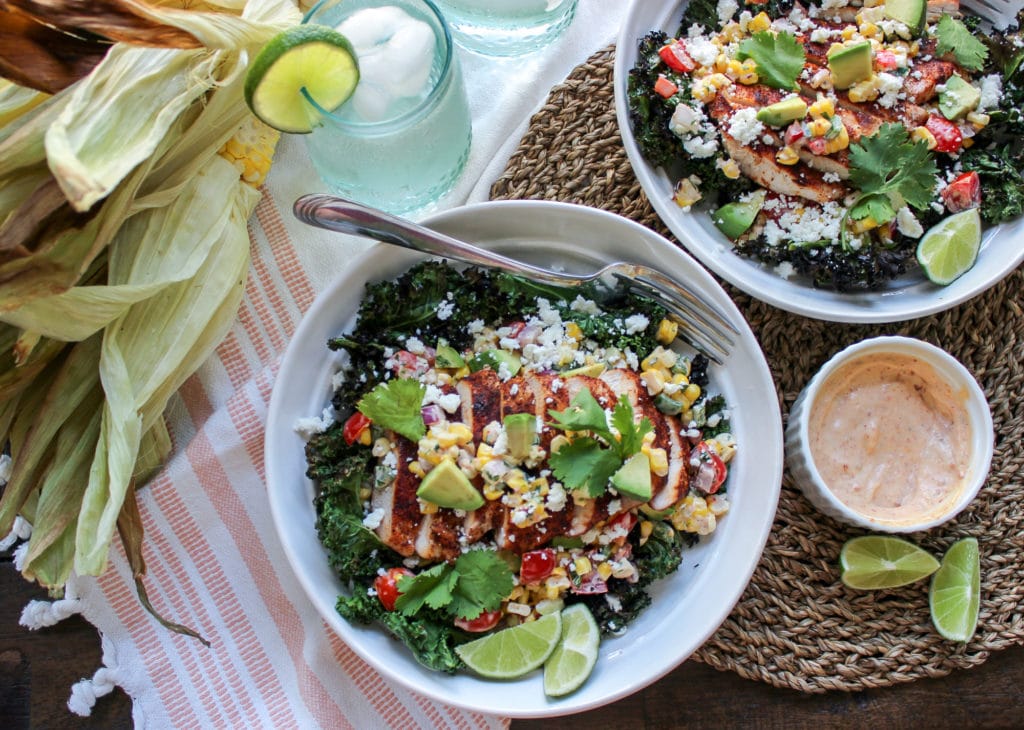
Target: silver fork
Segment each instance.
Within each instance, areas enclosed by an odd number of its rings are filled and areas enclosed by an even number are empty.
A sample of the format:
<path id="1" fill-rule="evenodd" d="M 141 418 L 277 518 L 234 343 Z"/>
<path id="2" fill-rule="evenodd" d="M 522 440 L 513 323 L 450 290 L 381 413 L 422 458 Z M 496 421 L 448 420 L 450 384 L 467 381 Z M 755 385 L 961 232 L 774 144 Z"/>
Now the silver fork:
<path id="1" fill-rule="evenodd" d="M 1024 7 L 1024 3 L 1019 0 L 963 0 L 962 9 L 974 14 L 996 29 L 1005 28 L 1013 22 L 1018 12 Z"/>
<path id="2" fill-rule="evenodd" d="M 622 262 L 611 263 L 590 275 L 571 275 L 548 270 L 502 256 L 375 209 L 345 199 L 323 194 L 311 194 L 299 198 L 292 207 L 296 218 L 310 225 L 359 236 L 474 265 L 497 269 L 532 280 L 564 287 L 578 287 L 591 282 L 615 279 L 632 292 L 661 304 L 679 326 L 680 336 L 698 351 L 721 365 L 735 343 L 733 336 L 739 333 L 720 311 L 680 283 L 647 266 Z"/>

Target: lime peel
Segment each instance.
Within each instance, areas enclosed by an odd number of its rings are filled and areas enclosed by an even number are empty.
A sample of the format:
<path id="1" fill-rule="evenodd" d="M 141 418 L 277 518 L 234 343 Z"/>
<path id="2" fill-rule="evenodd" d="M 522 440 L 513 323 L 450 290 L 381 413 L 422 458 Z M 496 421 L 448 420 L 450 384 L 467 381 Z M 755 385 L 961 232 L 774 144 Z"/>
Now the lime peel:
<path id="1" fill-rule="evenodd" d="M 905 540 L 891 536 L 867 535 L 848 540 L 843 546 L 840 555 L 841 580 L 847 587 L 869 590 L 894 588 L 910 584 L 932 575 L 939 569 L 939 561 L 925 550 Z"/>
<path id="2" fill-rule="evenodd" d="M 979 211 L 976 207 L 954 214 L 941 221 L 926 232 L 918 244 L 916 254 L 919 263 L 929 280 L 938 285 L 948 285 L 972 268 L 977 258 L 980 247 L 982 226 Z"/>
<path id="3" fill-rule="evenodd" d="M 597 660 L 600 641 L 600 630 L 589 609 L 583 604 L 573 604 L 562 611 L 562 628 L 561 639 L 544 666 L 544 688 L 546 696 L 559 697 L 569 694 L 579 688 L 591 674 Z"/>
<path id="4" fill-rule="evenodd" d="M 310 133 L 315 125 L 319 113 L 303 96 L 303 89 L 321 107 L 329 112 L 335 110 L 351 97 L 359 80 L 359 70 L 355 49 L 345 36 L 328 26 L 306 24 L 286 29 L 270 40 L 254 58 L 248 70 L 244 88 L 245 101 L 255 115 L 266 124 L 283 132 L 294 133 Z"/>
<path id="5" fill-rule="evenodd" d="M 932 579 L 929 594 L 929 602 L 932 620 L 938 632 L 945 638 L 952 641 L 967 642 L 974 634 L 978 620 L 980 605 L 980 558 L 978 542 L 974 537 L 968 537 L 955 542 L 945 554 L 940 567 Z"/>
<path id="6" fill-rule="evenodd" d="M 562 614 L 557 612 L 545 615 L 535 621 L 504 629 L 456 647 L 455 651 L 467 666 L 481 676 L 494 679 L 516 679 L 543 665 L 558 645 L 562 632 Z"/>

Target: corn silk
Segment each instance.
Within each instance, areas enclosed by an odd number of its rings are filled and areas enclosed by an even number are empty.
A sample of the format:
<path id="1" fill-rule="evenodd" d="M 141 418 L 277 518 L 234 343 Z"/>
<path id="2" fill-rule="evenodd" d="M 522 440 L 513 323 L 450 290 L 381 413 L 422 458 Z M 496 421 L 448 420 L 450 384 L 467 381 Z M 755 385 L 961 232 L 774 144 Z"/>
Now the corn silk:
<path id="1" fill-rule="evenodd" d="M 229 330 L 242 296 L 250 256 L 246 222 L 261 195 L 237 158 L 224 153 L 226 146 L 255 125 L 242 94 L 247 60 L 273 35 L 299 21 L 298 8 L 280 0 L 223 0 L 183 9 L 122 1 L 116 18 L 75 17 L 76 25 L 116 41 L 87 75 L 52 96 L 0 80 L 0 446 L 9 448 L 14 467 L 0 501 L 0 537 L 9 533 L 18 514 L 33 525 L 22 573 L 59 596 L 72 570 L 83 575 L 102 574 L 115 530 L 119 529 L 144 603 L 141 525 L 133 491 L 159 469 L 172 444 L 163 417 L 169 398 L 212 352 Z M 130 42 L 157 30 L 176 47 L 146 47 Z"/>

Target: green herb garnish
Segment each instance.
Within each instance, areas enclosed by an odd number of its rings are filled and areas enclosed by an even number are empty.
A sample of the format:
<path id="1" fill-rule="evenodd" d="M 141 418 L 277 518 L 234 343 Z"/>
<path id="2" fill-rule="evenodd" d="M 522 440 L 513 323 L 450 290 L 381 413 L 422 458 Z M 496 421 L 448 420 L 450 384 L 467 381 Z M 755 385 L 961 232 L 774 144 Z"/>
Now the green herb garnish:
<path id="1" fill-rule="evenodd" d="M 456 617 L 469 620 L 476 619 L 482 612 L 496 610 L 512 590 L 514 583 L 512 572 L 508 565 L 497 553 L 486 550 L 474 550 L 460 555 L 454 564 L 441 563 L 417 575 L 403 577 L 398 583 L 399 595 L 395 603 L 395 609 L 407 616 L 414 615 L 424 606 L 445 611 Z"/>
<path id="2" fill-rule="evenodd" d="M 425 435 L 426 429 L 422 416 L 421 409 L 426 390 L 424 384 L 412 379 L 395 379 L 378 385 L 358 402 L 357 409 L 378 426 L 392 430 L 413 441 L 417 441 Z"/>
<path id="3" fill-rule="evenodd" d="M 859 220 L 871 215 L 879 224 L 892 220 L 905 204 L 920 210 L 929 206 L 932 200 L 938 169 L 926 143 L 922 141 L 911 141 L 904 126 L 896 124 L 885 124 L 874 136 L 866 137 L 850 147 L 850 183 L 859 189 L 862 194 L 849 211 L 850 217 Z"/>
<path id="4" fill-rule="evenodd" d="M 624 394 L 613 409 L 610 426 L 605 411 L 587 388 L 579 391 L 565 411 L 549 410 L 553 427 L 572 432 L 588 432 L 594 435 L 574 438 L 571 443 L 551 454 L 549 460 L 553 472 L 568 490 L 584 489 L 593 498 L 603 493 L 610 479 L 628 458 L 641 450 L 644 436 L 654 428 L 647 417 L 634 424 L 634 410 Z"/>
<path id="5" fill-rule="evenodd" d="M 804 68 L 806 57 L 804 49 L 793 34 L 784 31 L 776 34 L 770 31 L 761 31 L 753 34 L 751 38 L 744 40 L 740 45 L 736 58 L 742 61 L 751 58 L 755 61 L 760 82 L 777 89 L 792 90 L 798 89 L 796 80 Z"/>
<path id="6" fill-rule="evenodd" d="M 937 41 L 936 55 L 942 55 L 952 52 L 961 66 L 972 71 L 981 71 L 988 56 L 988 50 L 984 43 L 972 34 L 964 23 L 944 13 L 940 18 L 935 30 L 935 36 Z"/>

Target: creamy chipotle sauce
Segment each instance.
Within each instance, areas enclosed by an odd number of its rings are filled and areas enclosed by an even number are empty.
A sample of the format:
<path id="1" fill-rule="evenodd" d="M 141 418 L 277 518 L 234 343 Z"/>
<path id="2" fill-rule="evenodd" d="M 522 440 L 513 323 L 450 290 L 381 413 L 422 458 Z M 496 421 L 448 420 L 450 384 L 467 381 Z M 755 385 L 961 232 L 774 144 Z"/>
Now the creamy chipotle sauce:
<path id="1" fill-rule="evenodd" d="M 927 363 L 913 356 L 888 353 L 867 354 L 840 367 L 828 377 L 818 392 L 810 414 L 809 435 L 812 458 L 824 482 L 840 501 L 865 516 L 890 522 L 915 522 L 944 512 L 961 493 L 971 458 L 971 433 L 965 405 L 966 393 L 958 393 Z"/>

